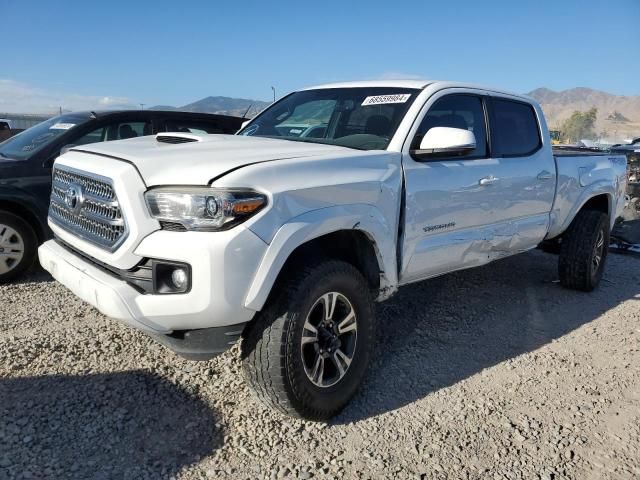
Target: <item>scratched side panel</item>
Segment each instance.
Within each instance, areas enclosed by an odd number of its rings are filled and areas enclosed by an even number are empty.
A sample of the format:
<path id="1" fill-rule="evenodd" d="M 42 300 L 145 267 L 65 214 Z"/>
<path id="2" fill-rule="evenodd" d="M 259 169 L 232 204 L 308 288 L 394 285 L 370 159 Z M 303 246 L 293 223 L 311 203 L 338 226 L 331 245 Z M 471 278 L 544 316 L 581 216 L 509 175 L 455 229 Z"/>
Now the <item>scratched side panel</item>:
<path id="1" fill-rule="evenodd" d="M 417 244 L 401 275 L 400 284 L 405 284 L 457 270 L 485 264 L 489 261 L 490 244 L 487 240 L 489 230 L 485 227 L 475 227 L 466 229 L 431 235 Z"/>
<path id="2" fill-rule="evenodd" d="M 508 222 L 503 222 L 477 227 L 468 228 L 451 232 L 444 232 L 430 236 L 419 243 L 413 253 L 413 257 L 402 274 L 400 285 L 405 284 L 459 270 L 483 265 L 497 259 L 520 253 L 533 248 L 546 233 L 549 222 L 549 217 L 547 213 L 534 216 L 516 219 Z M 428 263 L 428 269 L 423 268 Z"/>
<path id="3" fill-rule="evenodd" d="M 546 212 L 541 214 L 517 219 L 496 225 L 492 230 L 494 235 L 490 238 L 491 244 L 491 258 L 495 259 L 529 250 L 538 244 L 542 238 L 546 235 L 549 224 L 549 216 Z"/>
<path id="4" fill-rule="evenodd" d="M 479 179 L 498 172 L 499 161 L 494 159 L 429 162 L 416 162 L 408 156 L 403 159 L 406 197 L 401 275 L 401 282 L 408 282 L 429 276 L 453 265 L 458 270 L 460 262 L 477 263 L 473 254 L 474 246 L 482 251 L 481 240 L 478 236 L 484 226 L 495 223 L 494 217 L 492 193 L 500 194 L 495 188 L 490 191 L 478 184 Z M 466 256 L 466 260 L 461 256 L 464 252 Z"/>

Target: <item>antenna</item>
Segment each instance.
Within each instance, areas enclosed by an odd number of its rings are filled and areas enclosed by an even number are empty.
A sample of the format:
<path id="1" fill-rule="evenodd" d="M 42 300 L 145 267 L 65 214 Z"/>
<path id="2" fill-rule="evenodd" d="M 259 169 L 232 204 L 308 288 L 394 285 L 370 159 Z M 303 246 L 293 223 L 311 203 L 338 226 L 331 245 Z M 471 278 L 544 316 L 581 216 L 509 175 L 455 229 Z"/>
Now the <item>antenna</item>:
<path id="1" fill-rule="evenodd" d="M 243 118 L 248 118 L 247 115 L 252 107 L 253 107 L 253 103 L 252 105 L 251 103 L 245 112 L 243 116 Z"/>

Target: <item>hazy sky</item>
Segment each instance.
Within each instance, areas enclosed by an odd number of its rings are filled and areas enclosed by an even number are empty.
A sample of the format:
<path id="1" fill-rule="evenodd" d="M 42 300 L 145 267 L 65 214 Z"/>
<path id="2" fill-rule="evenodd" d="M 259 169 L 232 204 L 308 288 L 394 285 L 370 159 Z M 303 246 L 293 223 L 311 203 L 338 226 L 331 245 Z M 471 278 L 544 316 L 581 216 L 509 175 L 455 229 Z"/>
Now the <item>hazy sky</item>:
<path id="1" fill-rule="evenodd" d="M 337 80 L 417 77 L 469 81 L 525 92 L 544 85 L 555 90 L 583 86 L 626 95 L 640 95 L 640 0 L 551 0 L 347 1 L 237 1 L 233 2 L 140 0 L 97 2 L 84 1 L 0 0 L 0 111 L 54 111 L 61 103 L 64 108 L 95 108 L 142 103 L 180 106 L 209 95 L 218 95 L 269 100 L 272 84 L 280 95 L 300 87 Z"/>

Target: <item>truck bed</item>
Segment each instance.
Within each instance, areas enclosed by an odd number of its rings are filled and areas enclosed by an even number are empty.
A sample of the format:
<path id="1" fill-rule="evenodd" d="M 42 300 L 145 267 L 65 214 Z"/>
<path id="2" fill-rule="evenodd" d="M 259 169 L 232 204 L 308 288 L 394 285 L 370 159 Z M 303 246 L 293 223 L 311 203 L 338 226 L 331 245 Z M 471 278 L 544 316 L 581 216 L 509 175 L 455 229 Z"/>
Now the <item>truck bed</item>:
<path id="1" fill-rule="evenodd" d="M 553 238 L 567 229 L 576 212 L 595 191 L 601 194 L 608 194 L 616 202 L 611 206 L 611 228 L 616 218 L 620 216 L 624 207 L 624 192 L 627 183 L 626 170 L 626 158 L 622 155 L 615 155 L 595 149 L 575 148 L 553 148 L 557 171 L 557 191 L 552 212 L 552 219 L 548 238 Z M 615 192 L 611 187 L 615 186 Z"/>
<path id="2" fill-rule="evenodd" d="M 554 156 L 558 157 L 575 156 L 589 156 L 606 155 L 607 152 L 599 149 L 587 147 L 571 146 L 564 146 L 554 145 L 552 149 Z"/>

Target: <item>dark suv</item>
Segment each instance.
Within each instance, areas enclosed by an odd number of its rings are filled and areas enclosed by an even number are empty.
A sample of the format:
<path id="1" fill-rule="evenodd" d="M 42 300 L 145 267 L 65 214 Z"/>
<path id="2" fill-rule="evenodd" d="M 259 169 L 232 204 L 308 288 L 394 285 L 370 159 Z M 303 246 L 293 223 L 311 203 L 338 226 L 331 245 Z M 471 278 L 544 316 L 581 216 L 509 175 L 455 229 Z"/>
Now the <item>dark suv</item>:
<path id="1" fill-rule="evenodd" d="M 201 134 L 212 134 L 216 133 L 233 134 L 240 128 L 244 119 L 230 116 L 170 111 L 129 111 L 87 112 L 71 113 L 52 118 L 0 143 L 0 283 L 13 278 L 28 268 L 34 261 L 38 244 L 51 236 L 47 224 L 47 216 L 51 186 L 51 170 L 54 160 L 68 148 L 91 143 L 125 139 L 165 132 L 187 132 Z"/>

